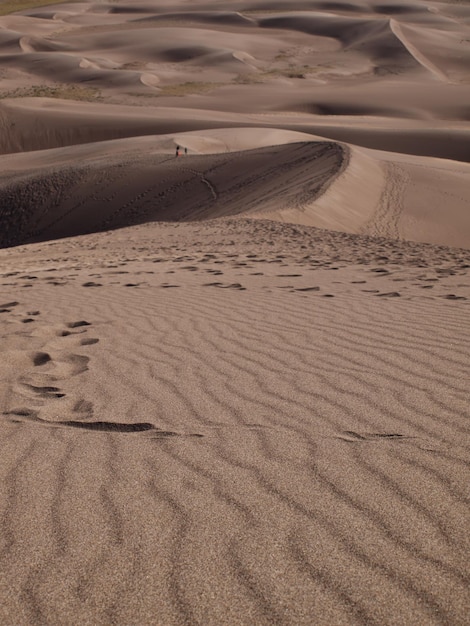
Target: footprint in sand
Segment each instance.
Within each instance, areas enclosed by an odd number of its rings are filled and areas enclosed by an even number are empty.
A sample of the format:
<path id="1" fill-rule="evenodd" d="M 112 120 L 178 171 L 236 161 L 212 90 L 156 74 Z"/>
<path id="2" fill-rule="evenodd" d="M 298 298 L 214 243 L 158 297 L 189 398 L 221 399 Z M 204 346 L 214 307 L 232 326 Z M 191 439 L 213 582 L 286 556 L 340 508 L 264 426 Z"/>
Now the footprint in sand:
<path id="1" fill-rule="evenodd" d="M 20 382 L 17 389 L 17 393 L 25 397 L 37 397 L 47 399 L 57 399 L 65 397 L 65 393 L 62 393 L 59 387 L 53 386 L 39 386 L 27 383 L 28 382 Z"/>
<path id="2" fill-rule="evenodd" d="M 99 339 L 97 338 L 84 338 L 80 340 L 80 345 L 84 346 L 89 345 L 93 345 L 99 342 Z"/>
<path id="3" fill-rule="evenodd" d="M 7 313 L 11 312 L 11 309 L 19 305 L 19 302 L 15 301 L 11 301 L 13 302 L 9 302 L 1 304 L 0 305 L 0 313 Z"/>
<path id="4" fill-rule="evenodd" d="M 48 353 L 44 352 L 36 352 L 31 355 L 31 359 L 33 364 L 35 367 L 42 366 L 51 361 L 51 357 Z"/>
<path id="5" fill-rule="evenodd" d="M 214 282 L 210 283 L 206 283 L 202 285 L 205 286 L 209 286 L 227 289 L 246 290 L 245 286 L 244 288 L 240 283 L 225 284 L 218 282 Z"/>
<path id="6" fill-rule="evenodd" d="M 13 385 L 12 390 L 20 408 L 12 408 L 7 414 L 42 423 L 48 423 L 48 418 L 59 410 L 62 417 L 78 414 L 81 419 L 90 419 L 93 415 L 93 408 L 91 403 L 82 399 L 74 399 L 72 395 L 66 399 L 66 395 L 56 383 L 60 380 L 67 380 L 88 370 L 89 357 L 71 352 L 54 349 L 50 351 L 38 351 L 30 353 L 31 370 L 23 375 Z M 58 334 L 64 336 L 86 333 L 90 323 L 84 320 L 68 322 L 67 327 L 76 331 L 63 331 Z M 99 339 L 90 337 L 81 337 L 77 339 L 78 345 L 85 346 L 97 343 Z"/>
<path id="7" fill-rule="evenodd" d="M 295 291 L 304 292 L 320 291 L 320 287 L 316 286 L 312 287 L 307 287 L 299 288 L 295 288 Z"/>
<path id="8" fill-rule="evenodd" d="M 85 326 L 91 326 L 91 323 L 88 322 L 84 320 L 81 320 L 72 322 L 66 324 L 67 327 L 73 329 Z"/>
<path id="9" fill-rule="evenodd" d="M 71 353 L 61 355 L 53 359 L 50 354 L 45 352 L 34 352 L 31 357 L 34 366 L 37 367 L 47 366 L 47 373 L 52 380 L 56 380 L 63 379 L 75 376 L 88 370 L 89 357 Z"/>
<path id="10" fill-rule="evenodd" d="M 56 336 L 63 337 L 69 337 L 73 335 L 78 335 L 82 334 L 87 333 L 87 327 L 91 326 L 91 323 L 84 320 L 80 320 L 78 321 L 70 322 L 66 325 L 70 330 L 63 330 L 58 332 Z M 95 344 L 99 342 L 98 338 L 86 337 L 78 340 L 78 345 L 83 346 L 91 345 Z M 76 332 L 72 332 L 73 329 Z"/>

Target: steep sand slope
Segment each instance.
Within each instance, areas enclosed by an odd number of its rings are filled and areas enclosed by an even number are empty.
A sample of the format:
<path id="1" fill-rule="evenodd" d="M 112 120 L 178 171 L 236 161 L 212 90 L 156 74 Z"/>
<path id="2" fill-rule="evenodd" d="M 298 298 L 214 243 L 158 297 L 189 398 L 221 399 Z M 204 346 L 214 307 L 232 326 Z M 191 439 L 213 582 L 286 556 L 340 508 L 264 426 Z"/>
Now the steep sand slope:
<path id="1" fill-rule="evenodd" d="M 259 129 L 220 130 L 113 141 L 0 157 L 5 174 L 0 179 L 0 217 L 2 224 L 0 246 L 15 245 L 25 242 L 81 234 L 144 222 L 198 220 L 230 215 L 261 217 L 348 232 L 466 247 L 470 247 L 470 165 L 446 160 L 410 157 L 350 147 L 332 142 L 312 142 L 307 134 Z M 176 145 L 188 148 L 188 155 L 175 158 Z"/>
<path id="2" fill-rule="evenodd" d="M 273 210 L 299 204 L 304 196 L 314 199 L 342 167 L 345 152 L 338 144 L 309 142 L 221 155 L 177 158 L 173 155 L 158 154 L 130 159 L 121 159 L 113 164 L 98 162 L 83 162 L 80 167 L 48 168 L 35 175 L 21 175 L 16 182 L 11 174 L 0 198 L 0 208 L 3 226 L 1 243 L 5 246 L 41 239 L 49 239 L 125 226 L 146 221 L 174 221 L 204 219 L 237 214 L 248 214 L 259 208 Z"/>

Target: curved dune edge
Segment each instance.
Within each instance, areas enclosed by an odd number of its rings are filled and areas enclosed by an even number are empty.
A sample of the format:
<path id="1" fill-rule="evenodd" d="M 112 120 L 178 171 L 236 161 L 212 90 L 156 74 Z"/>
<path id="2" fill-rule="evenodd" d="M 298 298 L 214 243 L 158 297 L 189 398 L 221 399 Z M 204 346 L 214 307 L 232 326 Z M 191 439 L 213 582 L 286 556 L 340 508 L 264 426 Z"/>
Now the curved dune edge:
<path id="1" fill-rule="evenodd" d="M 390 19 L 390 27 L 392 31 L 397 38 L 407 50 L 414 59 L 439 79 L 445 82 L 450 81 L 446 73 L 440 69 L 433 63 L 421 52 L 416 47 L 405 34 L 402 26 L 396 20 Z"/>
<path id="2" fill-rule="evenodd" d="M 469 161 L 470 128 L 466 123 L 435 120 L 431 128 L 428 121 L 410 119 L 376 118 L 372 116 L 319 115 L 284 113 L 249 114 L 212 110 L 154 106 L 142 107 L 126 105 L 105 105 L 99 102 L 85 102 L 45 97 L 25 97 L 0 99 L 0 126 L 5 132 L 0 133 L 0 154 L 23 152 L 130 137 L 199 131 L 205 134 L 207 130 L 228 128 L 239 129 L 247 127 L 302 132 L 312 136 L 368 148 L 456 160 Z M 125 78 L 142 85 L 141 72 L 129 72 Z M 120 80 L 121 72 L 113 73 L 114 80 Z"/>
<path id="3" fill-rule="evenodd" d="M 348 164 L 320 196 L 300 209 L 285 208 L 269 214 L 269 218 L 286 222 L 314 226 L 349 233 L 364 234 L 396 240 L 405 240 L 466 248 L 470 248 L 470 195 L 469 191 L 470 165 L 445 160 L 399 157 L 395 154 L 349 147 Z"/>
<path id="4" fill-rule="evenodd" d="M 2 218 L 3 247 L 29 241 L 69 236 L 152 221 L 190 221 L 233 215 L 269 219 L 345 232 L 470 248 L 470 195 L 468 191 L 470 165 L 446 160 L 402 156 L 312 138 L 306 133 L 258 128 L 235 129 L 231 128 L 151 137 L 131 138 L 0 157 L 3 176 L 0 180 L 1 204 L 11 208 Z M 188 150 L 188 157 L 175 159 L 176 144 Z M 305 153 L 299 160 L 291 144 L 301 146 Z M 54 192 L 44 195 L 51 184 Z M 39 212 L 47 217 L 34 217 Z"/>
<path id="5" fill-rule="evenodd" d="M 295 223 L 351 233 L 365 232 L 363 227 L 372 216 L 380 201 L 385 185 L 385 171 L 380 161 L 350 146 L 343 166 L 321 195 L 313 201 L 306 200 L 304 204 L 295 208 L 283 208 L 277 211 L 268 213 L 270 218 L 289 223 Z"/>

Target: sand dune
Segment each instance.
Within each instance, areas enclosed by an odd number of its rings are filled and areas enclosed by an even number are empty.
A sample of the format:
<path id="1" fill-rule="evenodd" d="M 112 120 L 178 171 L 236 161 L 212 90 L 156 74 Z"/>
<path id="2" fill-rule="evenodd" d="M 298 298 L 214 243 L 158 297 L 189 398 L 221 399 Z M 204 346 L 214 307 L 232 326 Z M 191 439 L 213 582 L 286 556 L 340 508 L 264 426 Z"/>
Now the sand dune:
<path id="1" fill-rule="evenodd" d="M 423 66 L 429 69 L 439 78 L 454 81 L 466 81 L 468 76 L 468 68 L 470 60 L 470 52 L 467 48 L 463 54 L 461 47 L 461 33 L 458 28 L 453 32 L 449 29 L 437 30 L 409 25 L 403 25 L 395 24 L 392 20 L 391 25 L 393 31 L 404 45 Z"/>
<path id="2" fill-rule="evenodd" d="M 119 65 L 106 59 L 96 58 L 89 59 L 56 51 L 54 55 L 54 61 L 51 65 L 51 50 L 45 50 L 41 52 L 34 52 L 40 48 L 48 48 L 40 43 L 31 41 L 26 38 L 20 38 L 19 45 L 23 54 L 9 56 L 4 58 L 6 64 L 24 70 L 34 64 L 37 75 L 49 78 L 61 79 L 65 82 L 85 83 L 87 85 L 106 85 L 114 88 L 118 86 L 122 88 L 140 87 L 144 85 L 148 87 L 156 86 L 159 82 L 158 76 L 151 74 L 126 70 L 119 72 Z M 146 82 L 141 81 L 147 75 Z"/>
<path id="3" fill-rule="evenodd" d="M 0 18 L 5 46 L 0 56 L 4 69 L 4 96 L 15 95 L 15 109 L 20 107 L 19 117 L 7 115 L 15 126 L 2 140 L 2 151 L 35 149 L 128 136 L 213 128 L 214 111 L 228 112 L 220 127 L 253 125 L 248 116 L 262 112 L 303 113 L 302 119 L 258 119 L 255 124 L 300 131 L 369 148 L 469 161 L 468 130 L 470 87 L 466 78 L 466 26 L 462 8 L 451 3 L 348 3 L 306 2 L 229 3 L 222 9 L 214 3 L 195 5 L 120 3 L 94 5 L 79 3 L 54 5 L 54 13 L 39 8 Z M 120 112 L 121 120 L 114 130 L 76 131 L 82 119 L 63 119 L 66 109 L 59 117 L 68 127 L 67 133 L 46 130 L 46 141 L 39 127 L 48 122 L 33 115 L 31 121 L 25 120 L 18 86 L 37 86 L 39 80 L 43 89 L 54 88 L 58 82 L 102 90 Z M 165 120 L 164 124 L 146 122 L 148 110 L 154 118 L 161 107 L 186 110 L 178 127 Z M 108 112 L 108 105 L 94 109 L 100 128 Z M 205 119 L 195 126 L 193 109 L 206 112 Z M 455 82 L 444 91 L 440 83 Z M 423 122 L 419 125 L 407 123 L 411 119 Z"/>
<path id="4" fill-rule="evenodd" d="M 239 26 L 255 26 L 257 22 L 253 19 L 238 12 L 228 11 L 197 11 L 199 12 L 189 11 L 187 12 L 181 11 L 179 12 L 167 12 L 163 14 L 152 15 L 149 17 L 140 18 L 136 20 L 132 20 L 132 24 L 139 23 L 152 23 L 166 21 L 172 21 L 196 23 L 207 24 L 212 26 L 216 25 Z M 122 7 L 114 7 L 111 12 L 119 11 Z"/>
<path id="5" fill-rule="evenodd" d="M 470 124 L 457 121 L 418 120 L 408 113 L 406 118 L 369 117 L 362 115 L 360 100 L 357 96 L 345 106 L 343 97 L 327 93 L 324 98 L 335 98 L 325 102 L 319 89 L 318 97 L 323 104 L 287 105 L 293 112 L 276 111 L 259 115 L 215 110 L 168 107 L 152 107 L 113 105 L 103 106 L 99 103 L 76 102 L 42 97 L 29 97 L 0 100 L 0 125 L 9 130 L 0 136 L 0 152 L 6 153 L 35 150 L 116 138 L 228 128 L 257 127 L 295 131 L 375 149 L 466 161 L 470 161 L 469 141 L 470 137 Z M 229 89 L 220 93 L 219 101 L 229 102 L 237 93 Z M 468 111 L 463 104 L 451 114 L 457 117 L 459 110 L 467 117 Z M 144 72 L 131 72 L 145 78 L 151 76 Z M 260 94 L 260 89 L 253 89 L 253 100 Z M 385 90 L 393 93 L 393 83 Z M 271 107 L 279 104 L 270 98 Z M 313 110 L 314 114 L 304 113 L 305 109 Z M 294 111 L 297 106 L 302 112 Z M 381 102 L 386 102 L 382 94 Z M 173 98 L 179 104 L 180 99 Z"/>
<path id="6" fill-rule="evenodd" d="M 466 623 L 468 611 L 468 429 L 466 424 L 468 355 L 468 255 L 462 251 L 356 237 L 255 220 L 191 224 L 152 225 L 1 251 L 3 311 L 2 424 L 2 614 L 20 624 L 73 622 L 171 624 L 230 624 L 449 623 Z"/>
<path id="7" fill-rule="evenodd" d="M 353 233 L 360 233 L 470 248 L 470 200 L 468 196 L 469 165 L 450 161 L 397 156 L 387 153 L 348 148 L 342 144 L 313 141 L 305 134 L 255 129 L 227 129 L 217 131 L 125 140 L 45 151 L 35 154 L 0 158 L 8 172 L 0 182 L 0 205 L 3 209 L 3 231 L 0 245 L 7 246 L 43 239 L 51 239 L 153 221 L 191 221 L 231 215 L 255 216 Z M 188 148 L 188 157 L 175 158 L 176 145 Z M 444 214 L 441 206 L 450 203 Z"/>
<path id="8" fill-rule="evenodd" d="M 240 214 L 249 214 L 256 210 L 270 211 L 300 205 L 303 198 L 313 200 L 336 175 L 346 157 L 340 146 L 334 143 L 309 143 L 272 147 L 226 155 L 180 158 L 158 154 L 151 157 L 118 160 L 113 166 L 83 162 L 80 167 L 54 168 L 26 178 L 21 174 L 16 184 L 14 176 L 9 175 L 7 185 L 0 200 L 0 207 L 8 207 L 8 214 L 4 212 L 1 245 L 11 245 L 41 239 L 51 239 L 149 221 L 174 221 L 204 219 Z"/>
<path id="9" fill-rule="evenodd" d="M 290 14 L 265 18 L 258 21 L 261 27 L 280 28 L 295 30 L 313 35 L 337 39 L 345 50 L 357 50 L 364 54 L 368 55 L 372 62 L 393 70 L 416 68 L 418 65 L 414 57 L 396 36 L 390 26 L 389 20 L 367 20 L 359 18 L 306 13 Z"/>
<path id="10" fill-rule="evenodd" d="M 238 0 L 84 1 L 30 7 L 0 19 L 0 623 L 15 626 L 133 626 L 326 626 L 467 626 L 470 612 L 469 453 L 470 153 L 469 6 L 456 0 Z"/>

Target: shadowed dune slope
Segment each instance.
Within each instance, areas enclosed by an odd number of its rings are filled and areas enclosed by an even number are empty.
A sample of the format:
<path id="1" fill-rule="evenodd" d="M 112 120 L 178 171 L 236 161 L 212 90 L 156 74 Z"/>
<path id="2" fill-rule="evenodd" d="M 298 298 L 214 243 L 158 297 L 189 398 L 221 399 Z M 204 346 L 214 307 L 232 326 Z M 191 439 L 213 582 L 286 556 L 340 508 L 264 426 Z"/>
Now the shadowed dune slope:
<path id="1" fill-rule="evenodd" d="M 407 156 L 358 148 L 332 142 L 311 141 L 308 134 L 259 128 L 230 129 L 115 140 L 0 157 L 0 167 L 5 172 L 0 178 L 0 246 L 10 246 L 32 241 L 53 239 L 155 221 L 192 221 L 234 215 L 314 226 L 339 231 L 470 248 L 470 200 L 468 189 L 470 165 L 453 161 Z M 176 144 L 186 148 L 189 154 L 175 158 Z"/>
<path id="2" fill-rule="evenodd" d="M 337 39 L 345 50 L 357 50 L 369 56 L 371 60 L 394 70 L 416 68 L 420 65 L 391 30 L 389 20 L 369 20 L 351 17 L 341 17 L 328 15 L 308 14 L 288 14 L 277 17 L 267 17 L 259 21 L 261 27 L 280 28 L 298 31 L 312 35 Z"/>
<path id="3" fill-rule="evenodd" d="M 175 155 L 159 154 L 126 160 L 121 158 L 114 163 L 83 162 L 81 166 L 43 169 L 36 174 L 10 176 L 0 190 L 1 245 L 6 246 L 32 241 L 57 238 L 126 226 L 147 221 L 174 221 L 204 219 L 266 210 L 271 211 L 298 205 L 302 198 L 314 199 L 340 170 L 345 158 L 345 149 L 338 144 L 325 142 L 311 142 L 263 148 L 236 153 L 175 158 Z"/>

